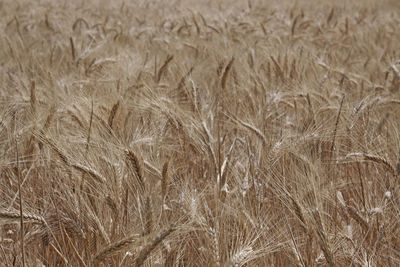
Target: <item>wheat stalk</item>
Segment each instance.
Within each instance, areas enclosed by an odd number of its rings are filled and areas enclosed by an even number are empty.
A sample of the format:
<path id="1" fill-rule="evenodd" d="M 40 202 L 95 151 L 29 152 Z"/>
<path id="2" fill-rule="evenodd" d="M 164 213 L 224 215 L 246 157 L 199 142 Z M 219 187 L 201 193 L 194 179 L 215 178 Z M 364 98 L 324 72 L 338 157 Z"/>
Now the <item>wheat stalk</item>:
<path id="1" fill-rule="evenodd" d="M 300 221 L 301 222 L 300 225 L 304 232 L 306 233 L 308 232 L 306 226 L 307 224 L 303 214 L 302 208 L 301 207 L 297 200 L 289 194 L 289 198 L 291 199 L 294 209 L 295 213 L 297 217 Z"/>
<path id="2" fill-rule="evenodd" d="M 36 85 L 34 79 L 31 83 L 30 96 L 30 103 L 32 111 L 33 117 L 36 113 L 36 107 L 37 103 L 36 92 Z"/>
<path id="3" fill-rule="evenodd" d="M 334 151 L 336 138 L 337 132 L 338 127 L 339 123 L 340 116 L 342 109 L 344 98 L 344 94 L 341 99 L 339 108 L 338 113 L 336 119 L 333 135 L 332 142 L 331 141 L 330 156 L 330 163 L 331 164 Z"/>
<path id="4" fill-rule="evenodd" d="M 76 52 L 74 42 L 72 37 L 69 38 L 70 43 L 71 51 L 72 60 L 75 61 L 76 57 Z"/>
<path id="5" fill-rule="evenodd" d="M 21 246 L 22 262 L 23 267 L 25 267 L 25 245 L 24 238 L 25 232 L 24 228 L 23 211 L 23 203 L 21 186 L 22 180 L 21 176 L 20 169 L 18 142 L 19 137 L 17 136 L 15 140 L 16 161 L 16 167 L 18 187 L 19 201 L 20 231 Z M 13 119 L 16 119 L 16 115 L 15 118 Z"/>
<path id="6" fill-rule="evenodd" d="M 333 256 L 330 248 L 328 243 L 327 242 L 327 238 L 321 219 L 320 214 L 318 210 L 313 210 L 312 213 L 314 220 L 315 224 L 315 230 L 319 239 L 319 243 L 326 260 L 330 266 L 334 266 L 335 265 Z"/>

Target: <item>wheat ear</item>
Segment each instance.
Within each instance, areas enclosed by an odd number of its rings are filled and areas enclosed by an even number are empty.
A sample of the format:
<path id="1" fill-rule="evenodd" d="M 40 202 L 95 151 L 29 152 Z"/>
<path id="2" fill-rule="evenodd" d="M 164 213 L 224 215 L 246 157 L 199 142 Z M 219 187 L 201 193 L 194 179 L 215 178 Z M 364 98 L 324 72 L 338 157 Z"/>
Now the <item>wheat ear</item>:
<path id="1" fill-rule="evenodd" d="M 160 243 L 168 236 L 173 232 L 175 231 L 175 229 L 174 225 L 171 225 L 169 228 L 162 232 L 151 241 L 147 246 L 142 249 L 137 258 L 135 262 L 135 266 L 138 267 L 142 266 L 145 260 L 149 257 L 151 253 L 157 246 Z"/>
<path id="2" fill-rule="evenodd" d="M 110 128 L 111 130 L 112 128 L 115 117 L 116 114 L 120 105 L 120 101 L 117 101 L 117 103 L 113 105 L 113 106 L 109 115 L 108 122 L 108 124 Z"/>
<path id="3" fill-rule="evenodd" d="M 129 149 L 125 149 L 125 153 L 128 160 L 131 164 L 136 175 L 140 186 L 142 191 L 146 190 L 145 189 L 144 179 L 142 163 L 141 159 L 137 156 L 135 152 Z"/>
<path id="4" fill-rule="evenodd" d="M 227 79 L 228 81 L 228 75 L 233 65 L 233 63 L 235 59 L 233 56 L 232 58 L 229 62 L 225 68 L 225 69 L 222 75 L 221 81 L 221 85 L 222 89 L 226 89 Z"/>
<path id="5" fill-rule="evenodd" d="M 19 222 L 21 218 L 21 214 L 16 212 L 0 211 L 0 220 L 3 220 L 7 223 L 17 223 Z M 22 213 L 22 217 L 25 222 L 30 222 L 46 225 L 46 222 L 43 217 L 36 215 L 32 214 Z"/>
<path id="6" fill-rule="evenodd" d="M 169 161 L 166 161 L 163 166 L 162 170 L 162 174 L 161 191 L 162 199 L 164 200 L 166 196 L 168 191 L 169 177 Z"/>
<path id="7" fill-rule="evenodd" d="M 112 244 L 99 252 L 94 257 L 92 261 L 93 265 L 102 261 L 106 258 L 113 255 L 117 254 L 121 251 L 126 249 L 137 242 L 137 235 L 134 235 L 129 237 Z"/>

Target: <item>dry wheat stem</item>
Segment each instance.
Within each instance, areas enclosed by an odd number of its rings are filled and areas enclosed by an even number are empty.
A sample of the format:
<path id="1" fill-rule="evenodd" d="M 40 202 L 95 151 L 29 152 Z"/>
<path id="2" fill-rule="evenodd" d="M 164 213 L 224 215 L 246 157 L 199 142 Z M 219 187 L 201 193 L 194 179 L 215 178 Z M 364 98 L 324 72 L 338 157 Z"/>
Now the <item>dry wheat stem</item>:
<path id="1" fill-rule="evenodd" d="M 30 102 L 32 111 L 32 115 L 35 116 L 36 112 L 36 106 L 37 102 L 36 93 L 36 86 L 35 81 L 32 81 L 31 83 L 30 98 Z"/>
<path id="2" fill-rule="evenodd" d="M 289 231 L 293 246 L 294 246 L 295 250 L 296 257 L 298 261 L 299 261 L 301 266 L 305 267 L 306 266 L 304 262 L 303 258 L 298 248 L 297 243 L 295 239 L 291 228 L 287 219 L 286 215 L 285 214 L 285 219 L 287 227 L 288 227 Z"/>
<path id="3" fill-rule="evenodd" d="M 25 266 L 25 246 L 24 237 L 25 233 L 23 215 L 23 204 L 21 186 L 22 181 L 21 180 L 20 166 L 18 165 L 20 164 L 19 159 L 18 139 L 18 137 L 17 136 L 15 142 L 16 158 L 17 162 L 16 160 L 17 167 L 16 165 L 17 172 L 18 184 L 19 202 L 20 230 L 21 247 L 22 261 L 22 266 Z"/>
<path id="4" fill-rule="evenodd" d="M 328 241 L 320 215 L 319 211 L 317 210 L 313 210 L 312 213 L 314 219 L 315 225 L 314 229 L 317 234 L 319 238 L 319 242 L 321 249 L 322 250 L 326 260 L 330 266 L 334 266 L 335 265 L 334 260 Z"/>

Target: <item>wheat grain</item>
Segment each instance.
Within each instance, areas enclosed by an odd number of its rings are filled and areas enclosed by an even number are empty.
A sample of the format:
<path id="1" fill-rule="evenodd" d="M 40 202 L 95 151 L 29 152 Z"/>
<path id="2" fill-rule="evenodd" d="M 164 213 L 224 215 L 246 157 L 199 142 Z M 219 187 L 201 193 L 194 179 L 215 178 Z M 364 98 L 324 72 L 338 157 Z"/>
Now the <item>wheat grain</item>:
<path id="1" fill-rule="evenodd" d="M 162 199 L 165 199 L 166 196 L 168 191 L 169 182 L 169 161 L 166 161 L 163 166 L 162 171 L 162 176 L 161 189 L 161 193 Z"/>
<path id="2" fill-rule="evenodd" d="M 166 71 L 168 67 L 168 66 L 173 59 L 173 55 L 168 55 L 167 58 L 164 63 L 160 68 L 157 73 L 156 78 L 156 82 L 159 83 L 162 77 L 162 76 Z"/>
<path id="3" fill-rule="evenodd" d="M 137 235 L 133 235 L 114 243 L 105 248 L 96 254 L 92 260 L 93 264 L 95 264 L 102 261 L 106 258 L 119 253 L 124 250 L 128 249 L 131 246 L 135 245 L 138 241 L 138 237 Z"/>
<path id="4" fill-rule="evenodd" d="M 142 191 L 146 190 L 145 189 L 145 187 L 142 163 L 141 159 L 136 155 L 136 153 L 129 149 L 125 149 L 125 153 L 135 173 L 138 180 L 139 185 Z"/>
<path id="5" fill-rule="evenodd" d="M 135 266 L 138 267 L 142 266 L 145 261 L 150 255 L 151 253 L 157 246 L 159 244 L 167 237 L 176 230 L 174 225 L 171 225 L 169 228 L 163 231 L 158 235 L 146 246 L 141 250 L 135 262 Z"/>
<path id="6" fill-rule="evenodd" d="M 144 217 L 145 220 L 144 225 L 144 229 L 143 234 L 144 236 L 148 235 L 152 232 L 153 224 L 153 217 L 151 201 L 150 197 L 146 197 L 146 201 L 144 207 L 144 212 L 143 212 L 145 216 Z"/>
<path id="7" fill-rule="evenodd" d="M 113 106 L 110 112 L 108 120 L 108 124 L 111 129 L 112 129 L 114 120 L 117 112 L 120 105 L 120 101 L 117 101 L 117 103 L 113 105 Z"/>
<path id="8" fill-rule="evenodd" d="M 227 82 L 228 80 L 228 76 L 232 68 L 235 59 L 233 56 L 232 59 L 229 61 L 224 70 L 221 79 L 221 85 L 222 89 L 226 89 Z"/>
<path id="9" fill-rule="evenodd" d="M 0 211 L 0 220 L 2 220 L 6 222 L 7 223 L 19 223 L 21 216 L 19 213 L 15 212 L 4 211 Z M 32 222 L 44 225 L 46 225 L 46 223 L 43 217 L 37 215 L 24 213 L 23 212 L 22 217 L 25 222 Z"/>

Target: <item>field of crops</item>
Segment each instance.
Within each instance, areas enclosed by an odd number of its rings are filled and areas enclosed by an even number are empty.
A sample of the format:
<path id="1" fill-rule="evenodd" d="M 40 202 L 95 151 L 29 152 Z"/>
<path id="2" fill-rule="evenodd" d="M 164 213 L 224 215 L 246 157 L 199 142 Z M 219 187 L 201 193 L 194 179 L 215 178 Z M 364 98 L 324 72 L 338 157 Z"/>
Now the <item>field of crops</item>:
<path id="1" fill-rule="evenodd" d="M 337 1 L 301 0 L 197 1 L 193 0 L 107 1 L 4 0 L 0 2 L 0 233 L 0 266 L 289 266 L 400 266 L 400 13 L 400 3 L 396 0 Z"/>

